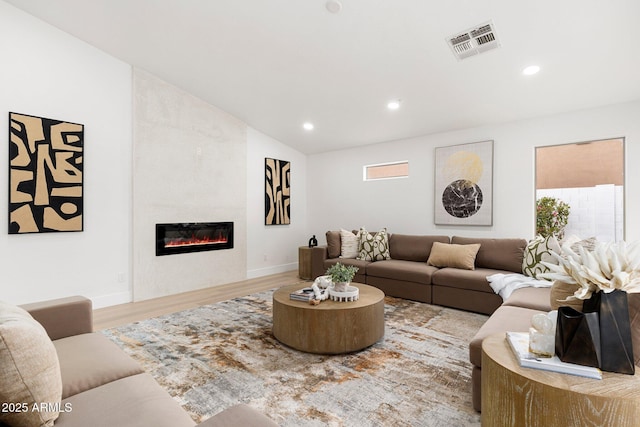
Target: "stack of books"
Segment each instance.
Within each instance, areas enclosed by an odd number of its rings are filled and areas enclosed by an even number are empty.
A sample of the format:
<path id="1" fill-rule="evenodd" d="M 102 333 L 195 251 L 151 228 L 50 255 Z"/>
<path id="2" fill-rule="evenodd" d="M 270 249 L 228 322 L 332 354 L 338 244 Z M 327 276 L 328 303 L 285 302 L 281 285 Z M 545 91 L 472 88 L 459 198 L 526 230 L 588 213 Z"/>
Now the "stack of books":
<path id="1" fill-rule="evenodd" d="M 549 357 L 541 357 L 529 352 L 529 333 L 507 332 L 506 337 L 521 367 L 525 367 L 563 373 L 597 379 L 602 379 L 602 373 L 600 369 L 593 367 L 586 366 L 563 362 L 557 356 Z"/>
<path id="2" fill-rule="evenodd" d="M 314 292 L 312 288 L 310 287 L 306 287 L 295 291 L 290 294 L 290 299 L 293 300 L 308 302 L 314 297 Z"/>

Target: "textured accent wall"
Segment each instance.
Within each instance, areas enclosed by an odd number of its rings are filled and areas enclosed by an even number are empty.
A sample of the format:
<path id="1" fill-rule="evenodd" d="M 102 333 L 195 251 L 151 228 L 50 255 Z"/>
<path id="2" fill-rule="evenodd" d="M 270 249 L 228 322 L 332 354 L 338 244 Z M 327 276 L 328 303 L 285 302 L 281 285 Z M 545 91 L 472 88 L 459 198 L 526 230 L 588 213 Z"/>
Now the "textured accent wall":
<path id="1" fill-rule="evenodd" d="M 133 162 L 133 300 L 137 301 L 246 279 L 246 223 L 247 129 L 244 123 L 225 112 L 177 88 L 142 70 L 134 69 L 133 78 L 134 111 L 133 118 L 134 139 Z M 155 256 L 155 224 L 178 222 L 233 221 L 235 228 L 234 249 L 183 254 L 159 257 Z"/>

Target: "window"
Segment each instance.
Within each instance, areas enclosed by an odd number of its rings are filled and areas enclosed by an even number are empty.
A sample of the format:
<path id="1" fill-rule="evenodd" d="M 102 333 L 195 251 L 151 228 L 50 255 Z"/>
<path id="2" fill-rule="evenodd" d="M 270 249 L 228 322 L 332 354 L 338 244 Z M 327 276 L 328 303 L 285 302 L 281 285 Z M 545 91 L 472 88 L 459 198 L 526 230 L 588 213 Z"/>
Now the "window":
<path id="1" fill-rule="evenodd" d="M 374 180 L 401 178 L 407 178 L 409 175 L 409 165 L 408 161 L 396 162 L 363 166 L 363 180 L 367 181 Z"/>

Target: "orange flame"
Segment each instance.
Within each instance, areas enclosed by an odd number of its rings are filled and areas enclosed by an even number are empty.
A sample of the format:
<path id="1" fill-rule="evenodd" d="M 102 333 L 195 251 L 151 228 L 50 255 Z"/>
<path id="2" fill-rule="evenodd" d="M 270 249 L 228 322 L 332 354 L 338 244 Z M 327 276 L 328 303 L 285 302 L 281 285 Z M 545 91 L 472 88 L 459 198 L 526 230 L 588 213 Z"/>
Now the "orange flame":
<path id="1" fill-rule="evenodd" d="M 197 237 L 193 235 L 189 238 L 185 238 L 183 237 L 171 239 L 164 244 L 165 248 L 173 247 L 196 246 L 201 245 L 220 244 L 224 244 L 228 242 L 228 238 L 220 234 L 220 235 L 214 238 L 206 236 L 207 237 Z"/>

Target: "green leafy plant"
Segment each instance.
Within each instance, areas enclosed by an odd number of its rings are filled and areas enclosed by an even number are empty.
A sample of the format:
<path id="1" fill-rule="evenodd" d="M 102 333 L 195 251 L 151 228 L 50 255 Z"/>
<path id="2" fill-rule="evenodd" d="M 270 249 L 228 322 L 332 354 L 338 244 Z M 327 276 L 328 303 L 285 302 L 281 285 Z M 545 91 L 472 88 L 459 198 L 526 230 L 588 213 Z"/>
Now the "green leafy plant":
<path id="1" fill-rule="evenodd" d="M 544 237 L 554 236 L 561 240 L 564 235 L 564 229 L 567 225 L 570 212 L 570 206 L 566 203 L 556 198 L 550 197 L 543 197 L 537 200 L 536 225 L 536 233 Z"/>
<path id="2" fill-rule="evenodd" d="M 331 277 L 333 283 L 347 282 L 351 282 L 356 273 L 359 269 L 354 266 L 349 266 L 342 264 L 338 262 L 330 267 L 325 274 Z"/>

